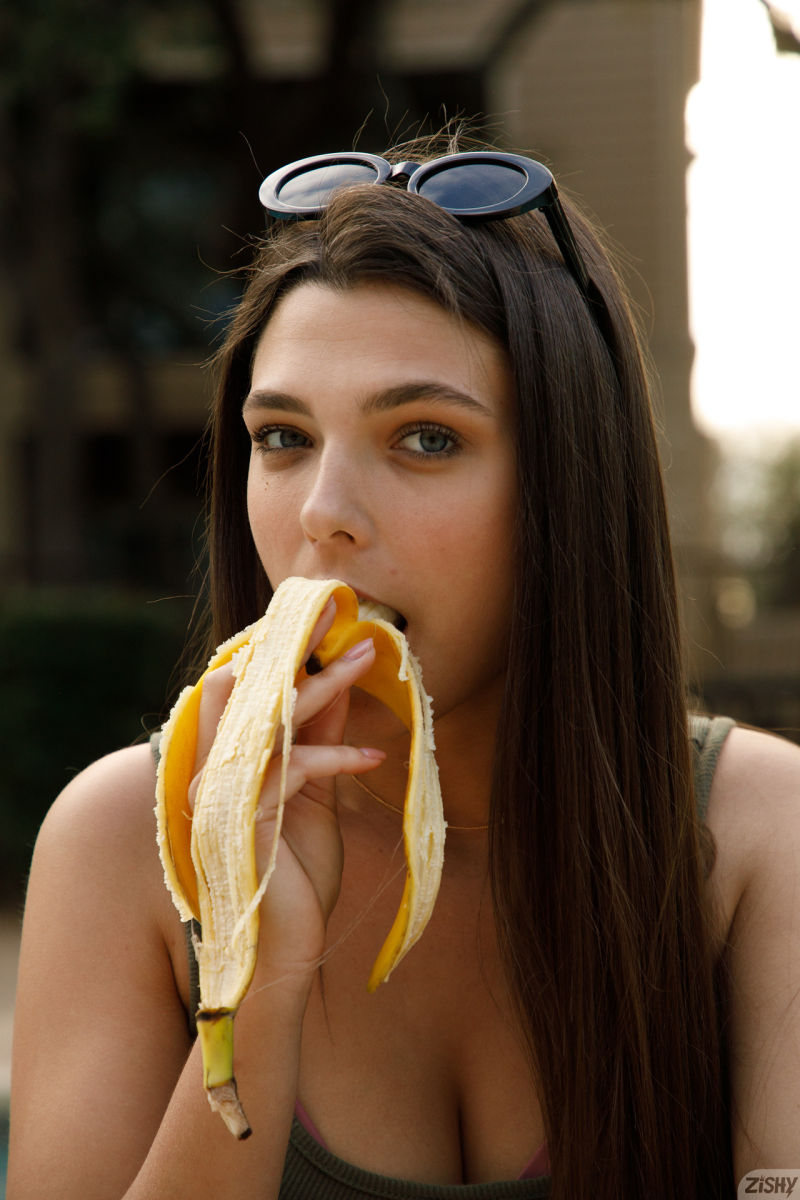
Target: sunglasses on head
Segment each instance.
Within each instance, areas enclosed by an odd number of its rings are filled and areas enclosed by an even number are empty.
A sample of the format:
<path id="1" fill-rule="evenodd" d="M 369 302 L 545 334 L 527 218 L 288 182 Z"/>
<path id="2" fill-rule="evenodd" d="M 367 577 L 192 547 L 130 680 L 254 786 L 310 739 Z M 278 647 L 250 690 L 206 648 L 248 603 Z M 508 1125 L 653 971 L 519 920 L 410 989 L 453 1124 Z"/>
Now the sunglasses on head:
<path id="1" fill-rule="evenodd" d="M 379 156 L 361 152 L 335 152 L 300 159 L 269 174 L 259 189 L 259 201 L 270 216 L 280 219 L 297 220 L 318 218 L 327 206 L 334 191 L 350 184 L 405 183 L 406 190 L 430 200 L 465 223 L 504 219 L 538 209 L 544 214 L 565 263 L 579 286 L 616 364 L 615 340 L 607 307 L 585 264 L 560 201 L 553 176 L 543 164 L 523 156 L 495 151 L 476 151 L 451 154 L 420 164 L 410 161 L 393 164 Z"/>

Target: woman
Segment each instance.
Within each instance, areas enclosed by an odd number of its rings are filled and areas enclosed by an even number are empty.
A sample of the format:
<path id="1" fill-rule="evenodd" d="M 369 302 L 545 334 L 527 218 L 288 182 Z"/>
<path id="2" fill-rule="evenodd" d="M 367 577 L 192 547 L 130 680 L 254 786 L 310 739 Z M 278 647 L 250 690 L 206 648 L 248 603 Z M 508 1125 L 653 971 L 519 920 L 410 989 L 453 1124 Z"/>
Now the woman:
<path id="1" fill-rule="evenodd" d="M 432 924 L 388 984 L 368 997 L 364 974 L 397 906 L 405 742 L 389 714 L 354 686 L 373 659 L 370 642 L 307 680 L 298 697 L 299 736 L 291 752 L 292 789 L 276 871 L 262 904 L 257 975 L 236 1022 L 237 1078 L 255 1134 L 237 1144 L 207 1107 L 187 1016 L 192 1004 L 183 930 L 162 882 L 152 819 L 154 768 L 148 747 L 126 749 L 87 769 L 57 801 L 37 841 L 26 912 L 17 1015 L 9 1197 L 127 1197 L 409 1196 L 700 1197 L 732 1195 L 734 1175 L 799 1159 L 796 1130 L 800 1088 L 800 958 L 796 874 L 800 866 L 800 753 L 774 738 L 736 728 L 723 741 L 704 824 L 697 809 L 666 517 L 642 361 L 622 292 L 594 236 L 571 209 L 568 222 L 539 167 L 500 157 L 447 161 L 419 174 L 414 164 L 442 153 L 405 145 L 399 169 L 358 159 L 369 181 L 327 191 L 329 162 L 305 162 L 270 176 L 261 195 L 272 214 L 312 217 L 274 227 L 259 253 L 219 358 L 210 536 L 214 644 L 261 615 L 276 584 L 289 575 L 339 579 L 397 612 L 431 693 L 448 836 L 443 881 Z M 196 770 L 201 769 L 232 681 L 224 668 L 205 687 Z M 266 847 L 276 798 L 273 770 L 260 800 Z M 525 175 L 525 204 L 515 206 L 505 173 Z M 462 210 L 491 206 L 492 221 Z"/>

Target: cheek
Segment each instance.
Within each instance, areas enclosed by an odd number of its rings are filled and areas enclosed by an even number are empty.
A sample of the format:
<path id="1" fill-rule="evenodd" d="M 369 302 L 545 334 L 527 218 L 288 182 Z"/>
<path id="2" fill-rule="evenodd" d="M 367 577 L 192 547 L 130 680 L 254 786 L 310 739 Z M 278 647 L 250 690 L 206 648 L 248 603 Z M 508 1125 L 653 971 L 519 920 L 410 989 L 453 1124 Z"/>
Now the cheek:
<path id="1" fill-rule="evenodd" d="M 248 474 L 246 492 L 248 515 L 251 523 L 259 519 L 260 512 L 267 500 L 268 490 L 264 482 L 260 477 L 258 460 L 252 455 Z"/>
<path id="2" fill-rule="evenodd" d="M 471 495 L 466 498 L 459 514 L 453 514 L 454 521 L 457 525 L 459 541 L 469 557 L 476 572 L 485 577 L 495 575 L 498 588 L 502 586 L 503 580 L 507 575 L 512 562 L 517 504 L 517 488 L 510 486 L 503 477 L 495 486 L 480 488 L 477 481 Z"/>
<path id="3" fill-rule="evenodd" d="M 280 555 L 280 534 L 288 529 L 288 523 L 283 514 L 275 509 L 280 502 L 280 495 L 266 482 L 259 475 L 257 462 L 252 462 L 247 484 L 246 497 L 248 517 L 252 536 L 261 562 L 266 573 L 270 575 L 270 564 L 274 568 Z"/>
<path id="4" fill-rule="evenodd" d="M 248 519 L 253 537 L 260 552 L 261 539 L 263 535 L 263 528 L 266 523 L 264 517 L 264 486 L 256 482 L 255 475 L 252 462 L 247 480 L 246 497 Z"/>
<path id="5" fill-rule="evenodd" d="M 404 558 L 420 567 L 424 564 L 434 576 L 440 589 L 443 578 L 458 584 L 463 604 L 479 607 L 497 593 L 501 606 L 506 604 L 513 588 L 516 489 L 493 480 L 491 487 L 476 477 L 469 489 L 448 497 L 432 510 L 423 508 L 413 513 L 404 508 L 397 521 L 397 537 L 402 540 Z"/>
<path id="6" fill-rule="evenodd" d="M 491 653 L 505 645 L 515 570 L 515 529 L 516 490 L 507 488 L 475 489 L 448 504 L 445 516 L 435 522 L 421 520 L 418 536 L 413 535 L 413 521 L 404 526 L 404 552 L 406 559 L 426 568 L 430 593 L 439 596 L 445 591 L 458 610 L 457 615 L 450 613 L 454 635 L 470 643 L 477 629 L 483 629 L 486 642 L 491 644 Z"/>
<path id="7" fill-rule="evenodd" d="M 515 560 L 516 489 L 508 489 L 495 494 L 493 503 L 487 503 L 482 512 L 477 514 L 471 544 L 470 554 L 474 573 L 474 594 L 480 597 L 485 609 L 487 627 L 493 630 L 496 640 L 495 648 L 506 643 L 509 615 L 514 586 Z"/>

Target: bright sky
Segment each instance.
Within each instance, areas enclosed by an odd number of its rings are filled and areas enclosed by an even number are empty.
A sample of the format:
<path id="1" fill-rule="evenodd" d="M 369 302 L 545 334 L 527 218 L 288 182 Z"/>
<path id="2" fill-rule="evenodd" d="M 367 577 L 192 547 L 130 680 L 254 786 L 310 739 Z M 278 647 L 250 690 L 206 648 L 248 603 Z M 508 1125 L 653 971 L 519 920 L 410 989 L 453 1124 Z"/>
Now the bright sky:
<path id="1" fill-rule="evenodd" d="M 687 143 L 695 158 L 688 175 L 691 317 L 696 353 L 692 386 L 695 417 L 702 430 L 731 443 L 760 440 L 774 445 L 790 434 L 800 435 L 800 60 L 800 54 L 777 54 L 767 12 L 760 0 L 704 0 L 701 82 L 692 90 L 687 108 Z M 782 0 L 783 9 L 800 9 L 800 0 Z"/>

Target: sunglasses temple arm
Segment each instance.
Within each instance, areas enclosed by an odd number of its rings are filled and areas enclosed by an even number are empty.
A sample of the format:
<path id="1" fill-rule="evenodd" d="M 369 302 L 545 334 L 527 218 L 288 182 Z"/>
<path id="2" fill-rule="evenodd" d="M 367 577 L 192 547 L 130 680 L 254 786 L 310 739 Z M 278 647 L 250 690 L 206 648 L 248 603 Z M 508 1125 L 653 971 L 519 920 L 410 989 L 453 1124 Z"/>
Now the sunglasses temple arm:
<path id="1" fill-rule="evenodd" d="M 588 298 L 590 286 L 590 278 L 570 225 L 558 198 L 554 196 L 551 202 L 542 208 L 555 240 L 568 267 L 578 283 L 581 289 Z"/>
<path id="2" fill-rule="evenodd" d="M 615 369 L 619 375 L 619 357 L 615 330 L 605 300 L 595 282 L 591 279 L 571 228 L 557 195 L 551 203 L 542 208 L 555 240 L 567 266 L 581 289 L 600 332 L 610 352 Z"/>

